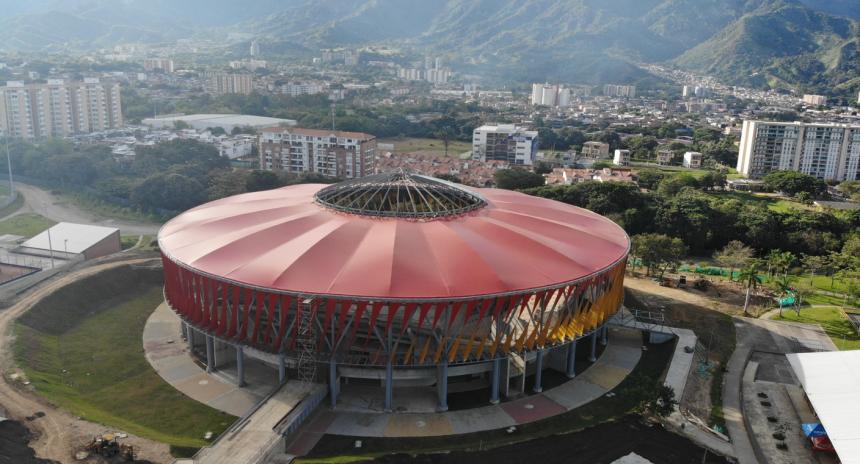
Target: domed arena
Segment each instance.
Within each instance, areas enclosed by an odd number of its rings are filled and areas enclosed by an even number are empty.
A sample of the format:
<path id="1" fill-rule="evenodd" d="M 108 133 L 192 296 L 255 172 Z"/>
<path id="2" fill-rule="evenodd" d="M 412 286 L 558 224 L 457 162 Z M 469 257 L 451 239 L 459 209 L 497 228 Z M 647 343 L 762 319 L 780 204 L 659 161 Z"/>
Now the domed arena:
<path id="1" fill-rule="evenodd" d="M 164 226 L 158 236 L 164 266 L 166 302 L 180 317 L 190 343 L 202 342 L 208 367 L 217 356 L 237 360 L 240 384 L 245 356 L 272 367 L 272 375 L 328 384 L 332 407 L 337 407 L 339 394 L 346 386 L 369 381 L 384 389 L 383 408 L 389 411 L 400 387 L 419 387 L 435 390 L 436 409 L 448 409 L 448 385 L 460 379 L 480 379 L 491 403 L 517 387 L 516 379 L 534 375 L 534 391 L 541 390 L 541 372 L 551 366 L 573 377 L 577 341 L 587 337 L 585 348 L 593 359 L 598 338 L 606 336 L 606 323 L 620 308 L 623 298 L 623 278 L 630 241 L 624 230 L 610 220 L 589 211 L 558 202 L 502 189 L 472 188 L 421 175 L 400 172 L 374 175 L 330 185 L 307 184 L 239 195 L 204 204 L 179 215 Z"/>

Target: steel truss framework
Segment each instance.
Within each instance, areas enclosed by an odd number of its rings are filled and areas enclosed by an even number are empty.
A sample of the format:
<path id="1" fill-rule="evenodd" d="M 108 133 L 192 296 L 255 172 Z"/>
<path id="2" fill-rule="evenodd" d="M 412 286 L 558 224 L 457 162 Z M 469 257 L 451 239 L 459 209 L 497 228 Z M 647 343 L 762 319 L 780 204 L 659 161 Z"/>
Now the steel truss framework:
<path id="1" fill-rule="evenodd" d="M 623 280 L 626 261 L 622 260 L 600 274 L 553 288 L 544 288 L 523 293 L 454 300 L 370 300 L 331 295 L 292 294 L 245 286 L 220 280 L 189 269 L 162 255 L 165 273 L 165 296 L 168 303 L 186 322 L 220 339 L 297 359 L 307 355 L 308 347 L 315 346 L 317 362 L 333 360 L 342 365 L 383 366 L 390 363 L 396 366 L 434 366 L 445 360 L 449 365 L 487 361 L 510 354 L 553 347 L 576 339 L 599 327 L 617 312 L 623 300 Z"/>

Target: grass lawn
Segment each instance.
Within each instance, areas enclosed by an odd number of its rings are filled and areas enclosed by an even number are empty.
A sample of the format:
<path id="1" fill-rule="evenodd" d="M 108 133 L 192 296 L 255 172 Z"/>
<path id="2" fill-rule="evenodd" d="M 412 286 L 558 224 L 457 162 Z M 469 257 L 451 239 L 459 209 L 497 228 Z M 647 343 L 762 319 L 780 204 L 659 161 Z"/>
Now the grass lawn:
<path id="1" fill-rule="evenodd" d="M 430 152 L 435 152 L 444 153 L 444 145 L 443 140 L 423 138 L 391 138 L 389 139 L 380 139 L 377 143 L 386 143 L 394 145 L 394 152 L 399 153 Z M 461 153 L 470 151 L 472 148 L 472 143 L 454 140 L 450 140 L 448 151 L 449 156 L 457 156 Z"/>
<path id="2" fill-rule="evenodd" d="M 776 316 L 774 320 L 781 320 L 813 324 L 820 324 L 832 340 L 839 350 L 851 350 L 860 349 L 860 337 L 856 332 L 853 325 L 845 316 L 839 308 L 815 307 L 817 308 L 801 308 L 799 318 L 794 310 L 788 309 L 783 310 L 782 317 Z"/>
<path id="3" fill-rule="evenodd" d="M 39 393 L 56 405 L 88 420 L 119 428 L 138 435 L 176 446 L 200 447 L 208 443 L 202 438 L 208 430 L 218 436 L 235 418 L 190 399 L 161 379 L 145 359 L 141 339 L 145 321 L 162 299 L 159 270 L 136 270 L 127 266 L 101 273 L 67 286 L 42 300 L 16 323 L 15 359 Z"/>
<path id="4" fill-rule="evenodd" d="M 737 199 L 743 202 L 751 202 L 764 204 L 771 210 L 777 212 L 786 212 L 795 209 L 813 210 L 812 206 L 805 205 L 801 203 L 770 196 L 758 195 L 749 192 L 729 191 L 724 192 L 710 192 L 709 194 L 717 197 Z"/>
<path id="5" fill-rule="evenodd" d="M 5 217 L 15 212 L 21 208 L 24 204 L 24 199 L 23 195 L 18 195 L 14 201 L 9 205 L 4 208 L 0 209 L 0 218 Z"/>
<path id="6" fill-rule="evenodd" d="M 709 170 L 687 168 L 682 166 L 672 166 L 660 165 L 651 162 L 635 161 L 630 163 L 631 168 L 632 167 L 643 169 L 655 169 L 667 174 L 677 174 L 684 173 L 689 174 L 698 179 L 704 176 Z"/>
<path id="7" fill-rule="evenodd" d="M 831 276 L 821 275 L 816 275 L 812 281 L 813 286 L 818 289 L 832 292 L 843 293 L 847 290 L 846 284 L 838 278 L 831 280 Z M 800 276 L 792 277 L 792 282 L 800 282 L 809 285 L 811 278 L 811 274 L 805 274 Z"/>
<path id="8" fill-rule="evenodd" d="M 674 351 L 674 343 L 669 342 L 661 345 L 650 345 L 648 351 L 644 351 L 640 361 L 631 373 L 612 391 L 617 394 L 610 398 L 603 396 L 572 411 L 536 422 L 519 425 L 515 434 L 509 434 L 503 429 L 452 436 L 387 438 L 381 437 L 362 438 L 362 448 L 359 455 L 354 448 L 355 437 L 335 435 L 325 435 L 307 457 L 298 459 L 295 463 L 342 463 L 360 461 L 373 457 L 396 453 L 418 454 L 452 450 L 478 450 L 525 442 L 536 438 L 573 432 L 627 415 L 635 409 L 641 398 L 654 396 L 653 386 L 660 382 Z"/>
<path id="9" fill-rule="evenodd" d="M 9 218 L 0 222 L 0 235 L 5 234 L 10 234 L 22 236 L 29 238 L 34 236 L 57 223 L 38 214 L 32 213 L 26 213 Z"/>
<path id="10" fill-rule="evenodd" d="M 128 249 L 136 245 L 140 237 L 139 235 L 122 235 L 121 238 L 121 248 L 124 250 Z"/>

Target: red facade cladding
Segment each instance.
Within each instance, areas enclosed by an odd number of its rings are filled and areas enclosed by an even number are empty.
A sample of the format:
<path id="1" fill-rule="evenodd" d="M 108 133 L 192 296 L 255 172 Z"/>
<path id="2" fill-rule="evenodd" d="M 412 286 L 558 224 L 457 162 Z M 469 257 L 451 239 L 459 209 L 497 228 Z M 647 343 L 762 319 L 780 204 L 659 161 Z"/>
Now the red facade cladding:
<path id="1" fill-rule="evenodd" d="M 363 335 L 365 348 L 377 331 L 386 334 L 386 340 L 401 342 L 408 326 L 416 332 L 439 329 L 443 342 L 430 351 L 430 338 L 423 342 L 405 336 L 410 348 L 399 362 L 404 364 L 437 360 L 446 355 L 452 360 L 471 361 L 493 356 L 499 351 L 519 351 L 552 345 L 572 339 L 596 327 L 617 311 L 623 297 L 622 283 L 625 261 L 598 276 L 562 287 L 516 295 L 507 295 L 461 301 L 390 302 L 340 299 L 333 297 L 292 295 L 242 287 L 192 272 L 163 256 L 165 300 L 186 322 L 207 333 L 268 352 L 290 352 L 295 348 L 302 311 L 311 311 L 311 320 L 322 322 L 315 327 L 318 353 L 331 353 L 342 347 L 351 347 L 358 336 Z M 502 324 L 514 324 L 525 314 L 530 322 L 525 329 L 518 333 L 498 331 L 492 336 L 478 320 Z M 365 333 L 359 333 L 359 322 L 366 319 L 369 323 Z M 444 319 L 449 307 L 451 315 Z M 557 312 L 556 307 L 568 308 Z"/>

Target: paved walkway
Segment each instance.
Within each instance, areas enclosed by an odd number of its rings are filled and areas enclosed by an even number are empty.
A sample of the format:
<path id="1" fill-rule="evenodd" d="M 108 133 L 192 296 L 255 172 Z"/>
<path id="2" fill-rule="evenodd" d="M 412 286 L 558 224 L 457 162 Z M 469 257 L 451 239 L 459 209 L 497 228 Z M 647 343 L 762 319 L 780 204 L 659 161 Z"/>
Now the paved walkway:
<path id="1" fill-rule="evenodd" d="M 176 389 L 193 399 L 219 410 L 235 416 L 242 416 L 267 395 L 271 390 L 273 385 L 269 383 L 254 382 L 248 374 L 248 386 L 239 389 L 234 383 L 217 372 L 207 374 L 204 367 L 193 360 L 186 342 L 181 339 L 181 319 L 162 302 L 148 319 L 143 332 L 143 344 L 146 358 L 161 377 Z"/>
<path id="2" fill-rule="evenodd" d="M 399 414 L 322 411 L 308 425 L 307 430 L 315 434 L 329 434 L 371 437 L 395 437 L 440 436 L 484 431 L 537 421 L 566 412 L 593 401 L 616 387 L 635 367 L 641 356 L 641 336 L 638 331 L 622 328 L 610 328 L 609 343 L 600 358 L 584 372 L 573 379 L 559 386 L 525 398 L 477 408 L 439 413 L 403 413 Z"/>

